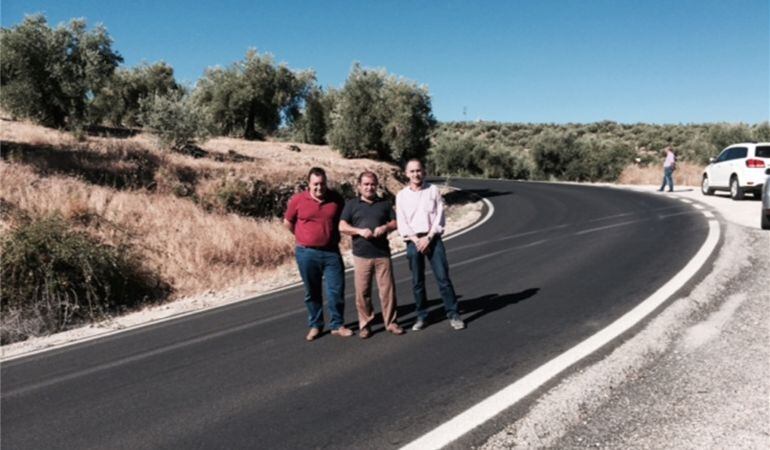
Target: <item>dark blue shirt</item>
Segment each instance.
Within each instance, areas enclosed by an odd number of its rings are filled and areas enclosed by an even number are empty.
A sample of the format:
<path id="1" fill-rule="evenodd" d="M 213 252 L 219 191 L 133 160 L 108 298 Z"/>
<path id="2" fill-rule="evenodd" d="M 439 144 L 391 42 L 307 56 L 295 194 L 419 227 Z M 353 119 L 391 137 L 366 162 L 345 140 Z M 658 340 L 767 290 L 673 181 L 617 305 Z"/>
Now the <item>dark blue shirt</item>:
<path id="1" fill-rule="evenodd" d="M 384 199 L 377 197 L 371 204 L 358 198 L 348 200 L 343 209 L 340 219 L 345 221 L 350 225 L 356 228 L 367 228 L 373 231 L 378 227 L 386 224 L 395 219 L 395 213 L 391 203 Z M 368 239 L 358 236 L 353 236 L 352 241 L 353 247 L 352 251 L 355 256 L 366 258 L 377 258 L 390 256 L 390 249 L 387 234 L 380 237 Z"/>

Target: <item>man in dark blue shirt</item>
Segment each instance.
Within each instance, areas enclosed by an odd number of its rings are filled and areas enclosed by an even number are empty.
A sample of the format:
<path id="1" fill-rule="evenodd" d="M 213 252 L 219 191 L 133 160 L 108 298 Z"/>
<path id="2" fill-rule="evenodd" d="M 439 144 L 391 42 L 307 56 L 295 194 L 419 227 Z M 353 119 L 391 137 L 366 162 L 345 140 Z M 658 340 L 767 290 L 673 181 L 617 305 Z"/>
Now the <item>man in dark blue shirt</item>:
<path id="1" fill-rule="evenodd" d="M 341 215 L 339 229 L 342 233 L 352 236 L 355 277 L 356 304 L 359 320 L 359 336 L 364 339 L 371 337 L 371 326 L 374 316 L 371 298 L 372 276 L 376 276 L 382 309 L 383 322 L 387 331 L 400 336 L 404 331 L 396 322 L 396 298 L 388 233 L 396 229 L 395 214 L 391 202 L 377 196 L 378 180 L 377 175 L 369 170 L 359 174 L 358 185 L 359 197 L 347 201 Z"/>

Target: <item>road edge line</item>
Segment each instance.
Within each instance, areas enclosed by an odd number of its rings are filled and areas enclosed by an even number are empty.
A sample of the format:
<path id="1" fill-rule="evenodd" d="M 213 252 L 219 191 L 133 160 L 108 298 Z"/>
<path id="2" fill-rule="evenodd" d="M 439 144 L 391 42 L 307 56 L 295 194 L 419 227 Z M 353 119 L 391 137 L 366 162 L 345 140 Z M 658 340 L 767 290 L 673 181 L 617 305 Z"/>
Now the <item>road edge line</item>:
<path id="1" fill-rule="evenodd" d="M 37 349 L 8 356 L 0 356 L 0 363 L 4 363 L 19 359 L 84 343 L 151 326 L 160 324 L 198 314 L 210 312 L 250 300 L 255 300 L 288 290 L 302 285 L 301 281 L 273 289 L 259 294 L 240 298 L 227 303 L 206 308 L 183 312 L 143 323 L 113 330 L 109 330 L 89 336 Z M 487 214 L 471 226 L 447 235 L 444 241 L 448 241 L 473 230 L 488 221 L 494 213 L 494 205 L 486 198 L 481 197 L 481 201 L 487 206 Z M 406 251 L 401 251 L 391 255 L 391 259 L 404 255 Z M 345 274 L 354 270 L 353 266 L 345 269 Z"/>
<path id="2" fill-rule="evenodd" d="M 685 267 L 647 299 L 603 329 L 504 388 L 425 434 L 403 446 L 401 450 L 416 450 L 439 449 L 455 441 L 472 430 L 486 422 L 532 393 L 549 381 L 575 364 L 598 350 L 638 324 L 664 303 L 690 280 L 705 264 L 716 249 L 721 236 L 721 228 L 718 220 L 708 219 L 709 232 L 701 248 Z"/>

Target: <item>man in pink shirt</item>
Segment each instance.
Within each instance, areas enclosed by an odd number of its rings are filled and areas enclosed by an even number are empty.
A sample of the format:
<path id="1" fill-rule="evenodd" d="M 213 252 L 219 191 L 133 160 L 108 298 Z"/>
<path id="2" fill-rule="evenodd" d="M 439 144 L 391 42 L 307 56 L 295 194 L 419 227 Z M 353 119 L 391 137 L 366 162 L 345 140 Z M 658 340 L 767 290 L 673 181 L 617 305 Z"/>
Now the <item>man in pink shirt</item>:
<path id="1" fill-rule="evenodd" d="M 305 340 L 312 341 L 319 337 L 324 327 L 322 285 L 325 278 L 327 302 L 330 318 L 331 334 L 343 337 L 349 337 L 354 333 L 344 326 L 344 267 L 339 248 L 340 235 L 338 229 L 340 218 L 344 204 L 343 198 L 336 192 L 328 189 L 326 173 L 322 168 L 314 167 L 308 173 L 308 189 L 291 197 L 284 218 L 284 226 L 294 234 L 296 243 L 296 261 L 305 289 L 305 302 L 308 312 L 309 331 Z"/>
<path id="2" fill-rule="evenodd" d="M 669 185 L 668 192 L 673 192 L 673 172 L 676 167 L 676 157 L 670 144 L 664 149 L 665 157 L 663 166 L 664 170 L 664 175 L 661 187 L 657 190 L 662 192 L 667 184 Z"/>
<path id="3" fill-rule="evenodd" d="M 420 331 L 426 327 L 428 314 L 425 287 L 425 257 L 429 260 L 437 282 L 447 316 L 453 329 L 458 330 L 465 328 L 465 324 L 460 317 L 457 298 L 449 276 L 449 267 L 444 246 L 441 237 L 444 231 L 445 220 L 443 199 L 436 186 L 424 181 L 425 175 L 424 166 L 419 159 L 408 160 L 405 171 L 410 184 L 396 195 L 397 230 L 407 243 L 407 256 L 412 274 L 413 293 L 418 317 L 412 328 L 413 331 Z"/>

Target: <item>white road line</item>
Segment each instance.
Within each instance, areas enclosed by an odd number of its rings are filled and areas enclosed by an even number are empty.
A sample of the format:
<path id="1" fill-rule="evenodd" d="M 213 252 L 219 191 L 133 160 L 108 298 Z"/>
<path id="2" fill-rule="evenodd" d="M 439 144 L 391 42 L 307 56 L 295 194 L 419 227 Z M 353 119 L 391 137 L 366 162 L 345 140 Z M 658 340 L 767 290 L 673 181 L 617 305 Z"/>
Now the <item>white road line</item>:
<path id="1" fill-rule="evenodd" d="M 692 204 L 692 201 L 688 199 L 684 198 L 679 198 L 679 200 L 683 202 L 688 204 Z"/>
<path id="2" fill-rule="evenodd" d="M 710 211 L 703 211 L 703 215 L 708 218 L 713 220 L 714 216 Z"/>
<path id="3" fill-rule="evenodd" d="M 720 237 L 720 228 L 717 220 L 709 220 L 709 230 L 706 240 L 692 260 L 678 273 L 661 288 L 630 311 L 600 331 L 503 389 L 424 435 L 406 445 L 401 449 L 414 450 L 439 449 L 451 443 L 516 403 L 568 368 L 608 343 L 637 324 L 660 306 L 695 275 L 716 248 Z"/>
<path id="4" fill-rule="evenodd" d="M 701 210 L 706 209 L 701 205 L 696 203 L 691 206 L 695 207 L 697 209 Z"/>
<path id="5" fill-rule="evenodd" d="M 638 219 L 633 221 L 628 221 L 610 225 L 588 229 L 578 232 L 574 233 L 574 235 L 581 235 L 590 233 L 604 230 L 619 227 L 638 222 Z"/>
<path id="6" fill-rule="evenodd" d="M 7 356 L 2 355 L 2 350 L 0 350 L 0 362 L 6 362 L 30 356 L 79 344 L 154 325 L 156 325 L 190 316 L 230 306 L 250 300 L 258 302 L 266 301 L 268 296 L 288 290 L 296 287 L 303 286 L 301 281 L 270 290 L 253 297 L 253 295 L 238 299 L 225 304 L 215 306 L 208 308 L 184 312 L 144 323 L 115 330 L 111 330 L 63 343 L 54 345 L 47 347 Z M 488 209 L 486 216 L 471 227 L 447 236 L 443 241 L 447 241 L 471 231 L 487 222 L 494 215 L 494 206 L 488 199 L 482 198 Z M 392 258 L 398 257 L 404 255 L 406 251 L 402 251 L 392 255 Z M 352 266 L 344 272 L 349 272 L 353 270 Z M 297 310 L 291 313 L 297 313 Z"/>

